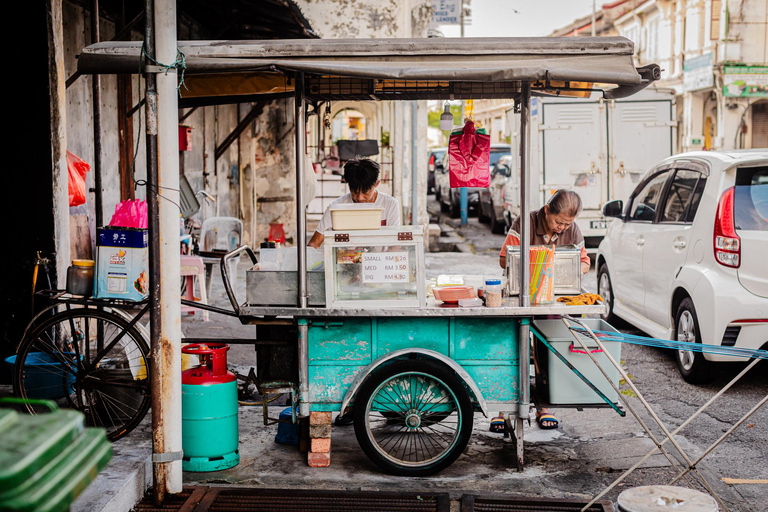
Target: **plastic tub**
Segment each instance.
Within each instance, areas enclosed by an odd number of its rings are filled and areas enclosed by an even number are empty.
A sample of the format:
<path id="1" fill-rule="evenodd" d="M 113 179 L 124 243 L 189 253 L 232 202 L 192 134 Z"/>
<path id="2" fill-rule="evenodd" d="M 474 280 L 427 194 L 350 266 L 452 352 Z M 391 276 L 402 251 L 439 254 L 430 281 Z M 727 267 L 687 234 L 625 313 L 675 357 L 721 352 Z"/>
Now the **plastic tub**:
<path id="1" fill-rule="evenodd" d="M 557 351 L 614 403 L 618 400 L 617 394 L 589 356 L 574 338 L 561 319 L 554 320 L 534 320 L 533 324 Z M 548 356 L 547 371 L 548 369 L 549 396 L 551 404 L 602 404 L 606 403 L 556 356 L 544 348 Z M 610 377 L 612 382 L 618 387 L 620 374 L 603 353 L 593 352 L 594 357 Z M 619 332 L 602 319 L 589 318 L 580 320 L 592 330 Z M 621 342 L 601 341 L 606 349 L 617 362 L 621 359 Z M 599 350 L 597 345 L 586 335 L 583 339 L 590 351 Z"/>
<path id="2" fill-rule="evenodd" d="M 24 367 L 24 387 L 26 391 L 27 398 L 40 399 L 52 399 L 61 398 L 73 392 L 75 380 L 75 372 L 65 370 L 64 365 L 49 354 L 37 352 L 32 352 L 27 355 Z M 17 355 L 5 359 L 7 364 L 15 366 Z M 72 353 L 63 353 L 68 356 L 75 355 Z"/>
<path id="3" fill-rule="evenodd" d="M 334 205 L 330 208 L 332 223 L 332 227 L 334 231 L 345 230 L 371 230 L 380 229 L 383 213 L 383 208 L 371 203 L 350 203 Z"/>

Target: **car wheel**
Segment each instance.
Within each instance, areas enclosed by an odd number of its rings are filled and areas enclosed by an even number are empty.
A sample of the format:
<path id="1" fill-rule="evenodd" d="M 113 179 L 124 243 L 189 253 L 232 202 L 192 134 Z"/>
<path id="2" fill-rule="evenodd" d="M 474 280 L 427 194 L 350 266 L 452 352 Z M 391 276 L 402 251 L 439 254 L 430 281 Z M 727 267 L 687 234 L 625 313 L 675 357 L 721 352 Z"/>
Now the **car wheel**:
<path id="1" fill-rule="evenodd" d="M 435 197 L 437 201 L 439 201 L 441 200 L 441 196 L 440 187 L 436 185 L 435 188 Z"/>
<path id="2" fill-rule="evenodd" d="M 497 220 L 495 212 L 495 207 L 491 201 L 490 208 L 490 229 L 493 234 L 503 234 L 504 223 Z"/>
<path id="3" fill-rule="evenodd" d="M 703 384 L 711 382 L 717 375 L 712 362 L 706 360 L 701 352 L 678 350 L 676 359 L 679 370 L 684 380 L 692 384 Z M 702 343 L 698 318 L 691 298 L 686 298 L 680 303 L 675 318 L 675 340 L 684 342 Z"/>
<path id="4" fill-rule="evenodd" d="M 597 280 L 598 280 L 598 292 L 603 298 L 608 309 L 607 313 L 601 315 L 601 318 L 607 322 L 610 322 L 614 320 L 614 315 L 613 311 L 614 307 L 614 296 L 610 276 L 608 269 L 607 264 L 603 263 L 599 268 Z"/>
<path id="5" fill-rule="evenodd" d="M 458 199 L 454 199 L 451 193 L 451 198 L 449 210 L 450 210 L 450 217 L 452 218 L 456 218 L 460 217 L 461 214 L 460 203 Z"/>
<path id="6" fill-rule="evenodd" d="M 446 204 L 444 201 L 445 198 L 441 198 L 440 202 L 440 206 L 441 212 L 445 213 L 449 212 L 450 208 L 450 204 Z"/>

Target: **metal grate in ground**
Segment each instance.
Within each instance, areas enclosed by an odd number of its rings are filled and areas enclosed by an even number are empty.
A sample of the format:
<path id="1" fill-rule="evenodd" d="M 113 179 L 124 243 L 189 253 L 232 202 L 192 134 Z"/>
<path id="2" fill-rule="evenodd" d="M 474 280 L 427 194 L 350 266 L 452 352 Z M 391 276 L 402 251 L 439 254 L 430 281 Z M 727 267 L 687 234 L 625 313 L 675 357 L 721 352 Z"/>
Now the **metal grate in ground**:
<path id="1" fill-rule="evenodd" d="M 590 500 L 518 497 L 500 496 L 487 497 L 474 495 L 463 495 L 461 501 L 461 512 L 579 512 Z M 598 501 L 588 509 L 588 512 L 615 512 L 614 505 L 609 501 Z"/>
<path id="2" fill-rule="evenodd" d="M 181 494 L 169 496 L 162 507 L 155 507 L 151 492 L 134 508 L 134 512 L 206 512 L 269 511 L 284 512 L 301 511 L 324 512 L 418 512 L 450 512 L 450 499 L 448 493 L 405 493 L 371 492 L 284 490 L 269 490 L 226 487 L 200 487 L 185 488 Z"/>

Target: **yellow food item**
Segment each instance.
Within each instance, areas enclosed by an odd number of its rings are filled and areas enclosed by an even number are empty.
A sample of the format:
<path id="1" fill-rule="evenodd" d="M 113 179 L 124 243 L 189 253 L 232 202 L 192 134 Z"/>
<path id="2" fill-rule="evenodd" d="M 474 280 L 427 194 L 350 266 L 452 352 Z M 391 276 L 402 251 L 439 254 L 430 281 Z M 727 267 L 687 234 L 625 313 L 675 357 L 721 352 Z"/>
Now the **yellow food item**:
<path id="1" fill-rule="evenodd" d="M 568 305 L 593 305 L 598 301 L 602 302 L 604 301 L 603 297 L 598 294 L 590 293 L 585 293 L 575 296 L 562 296 L 557 299 L 558 302 L 564 302 Z"/>

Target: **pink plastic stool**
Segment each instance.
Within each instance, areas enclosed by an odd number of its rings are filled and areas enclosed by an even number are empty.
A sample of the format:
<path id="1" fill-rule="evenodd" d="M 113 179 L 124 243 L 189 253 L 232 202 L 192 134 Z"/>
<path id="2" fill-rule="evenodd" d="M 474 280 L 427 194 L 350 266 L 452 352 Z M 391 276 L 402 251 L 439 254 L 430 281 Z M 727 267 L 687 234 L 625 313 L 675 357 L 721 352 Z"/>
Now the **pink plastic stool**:
<path id="1" fill-rule="evenodd" d="M 195 276 L 197 279 L 198 287 L 200 294 L 200 302 L 204 304 L 208 304 L 205 282 L 205 266 L 202 258 L 198 256 L 185 255 L 181 255 L 180 268 L 182 277 L 186 279 L 186 294 L 185 298 L 190 301 L 195 301 L 194 288 Z M 182 305 L 181 310 L 182 313 L 192 314 L 202 311 L 202 317 L 203 321 L 209 321 L 209 316 L 208 311 L 194 308 Z"/>

